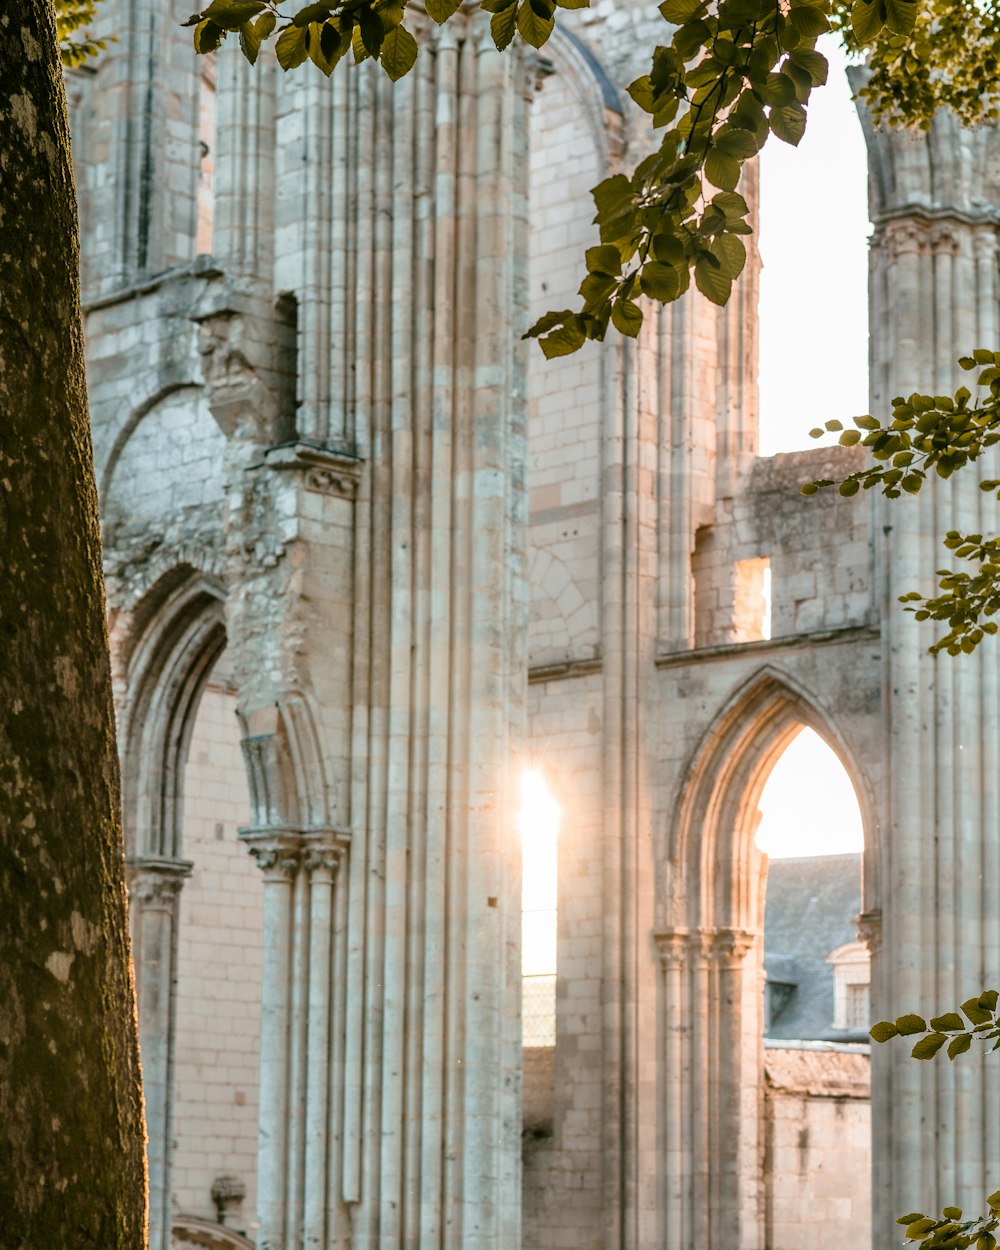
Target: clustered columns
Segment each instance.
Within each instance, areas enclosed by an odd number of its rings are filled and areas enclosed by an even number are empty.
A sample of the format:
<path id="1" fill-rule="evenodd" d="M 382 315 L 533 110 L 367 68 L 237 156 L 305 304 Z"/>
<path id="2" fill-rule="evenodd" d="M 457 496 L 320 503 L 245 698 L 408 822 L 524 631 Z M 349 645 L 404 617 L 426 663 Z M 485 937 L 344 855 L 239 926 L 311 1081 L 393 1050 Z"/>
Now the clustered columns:
<path id="1" fill-rule="evenodd" d="M 663 1140 L 662 1163 L 663 1170 L 660 1243 L 677 1250 L 727 1246 L 745 1250 L 757 1250 L 764 1243 L 760 1181 L 759 1101 L 762 1068 L 760 1014 L 760 939 L 748 931 L 729 927 L 710 930 L 670 930 L 654 935 L 659 956 L 662 1012 L 661 1048 Z"/>
<path id="2" fill-rule="evenodd" d="M 176 1027 L 175 994 L 179 897 L 184 881 L 194 868 L 190 862 L 173 858 L 135 857 L 127 865 L 132 947 L 138 1004 L 147 1136 L 150 1250 L 168 1250 L 170 1243 L 170 1163 L 172 1147 L 173 1063 Z"/>
<path id="3" fill-rule="evenodd" d="M 873 1014 L 877 1020 L 916 1010 L 926 1017 L 946 1011 L 1000 979 L 1000 928 L 990 884 L 1000 879 L 997 789 L 982 782 L 1000 772 L 1000 651 L 987 640 L 973 655 L 930 657 L 926 649 L 945 629 L 934 622 L 917 623 L 898 605 L 898 596 L 913 590 L 936 593 L 935 570 L 953 561 L 940 544 L 947 530 L 995 535 L 1000 529 L 1000 508 L 978 481 L 1000 476 L 994 451 L 946 481 L 930 480 L 916 499 L 888 503 L 871 491 L 881 591 L 887 725 L 880 875 L 883 885 L 881 948 L 873 978 Z M 871 251 L 872 411 L 885 420 L 893 396 L 920 391 L 944 396 L 969 379 L 956 362 L 977 347 L 1000 347 L 997 229 L 992 181 L 1000 146 L 995 126 L 966 131 L 942 114 L 925 136 L 869 131 L 871 215 L 875 225 Z M 956 1062 L 913 1063 L 906 1045 L 873 1048 L 873 1208 L 876 1250 L 898 1244 L 897 1215 L 951 1205 L 977 1211 L 995 1184 L 995 1166 L 1000 1150 L 1000 1090 L 980 1057 L 971 1055 Z"/>
<path id="4" fill-rule="evenodd" d="M 334 918 L 334 885 L 347 838 L 334 831 L 304 833 L 289 829 L 252 829 L 240 833 L 264 876 L 264 898 L 258 1198 L 259 1250 L 325 1246 L 335 1239 L 327 1219 L 336 1219 L 336 1210 L 328 1212 L 327 1193 L 330 1143 L 332 968 L 331 961 Z"/>

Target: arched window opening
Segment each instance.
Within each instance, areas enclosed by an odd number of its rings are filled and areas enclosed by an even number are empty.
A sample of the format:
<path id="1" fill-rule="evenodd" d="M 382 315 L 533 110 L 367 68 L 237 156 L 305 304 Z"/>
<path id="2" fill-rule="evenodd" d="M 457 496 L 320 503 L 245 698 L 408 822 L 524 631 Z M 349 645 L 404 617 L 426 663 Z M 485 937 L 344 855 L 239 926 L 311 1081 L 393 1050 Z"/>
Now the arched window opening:
<path id="1" fill-rule="evenodd" d="M 868 410 L 867 237 L 870 231 L 867 204 L 867 159 L 864 139 L 845 73 L 847 58 L 837 38 L 828 34 L 817 45 L 829 62 L 829 82 L 810 96 L 807 131 L 797 149 L 773 140 L 764 147 L 760 159 L 760 251 L 763 265 L 760 282 L 760 455 L 817 446 L 807 432 L 833 418 L 843 421 Z"/>
<path id="2" fill-rule="evenodd" d="M 870 1236 L 870 1084 L 867 1048 L 869 961 L 867 948 L 858 939 L 854 923 L 861 909 L 862 818 L 855 790 L 840 760 L 820 735 L 804 727 L 791 741 L 771 771 L 761 795 L 757 846 L 769 855 L 764 929 L 765 1149 L 771 1163 L 766 1176 L 767 1244 L 777 1250 L 793 1250 L 807 1240 L 812 1213 L 801 1195 L 814 1192 L 814 1177 L 821 1176 L 843 1205 L 837 1233 L 859 1243 Z"/>
<path id="3" fill-rule="evenodd" d="M 557 952 L 558 841 L 561 810 L 539 770 L 529 769 L 522 776 L 518 827 L 522 842 L 522 1034 L 524 1047 L 553 1047 L 555 1042 L 555 1023 Z"/>

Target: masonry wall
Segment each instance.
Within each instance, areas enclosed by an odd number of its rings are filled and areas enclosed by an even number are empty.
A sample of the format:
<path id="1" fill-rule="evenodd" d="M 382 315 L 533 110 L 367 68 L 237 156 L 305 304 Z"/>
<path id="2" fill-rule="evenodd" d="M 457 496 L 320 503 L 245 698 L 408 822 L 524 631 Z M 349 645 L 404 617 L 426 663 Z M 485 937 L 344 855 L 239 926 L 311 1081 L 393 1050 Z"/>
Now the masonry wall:
<path id="1" fill-rule="evenodd" d="M 174 1115 L 173 1202 L 176 1213 L 215 1218 L 210 1186 L 219 1175 L 236 1176 L 248 1187 L 242 1210 L 245 1229 L 253 1229 L 257 1163 L 257 1094 L 259 1073 L 262 898 L 260 875 L 236 834 L 249 820 L 247 785 L 227 664 L 224 656 L 204 689 L 194 726 L 185 776 L 183 853 L 195 866 L 181 893 L 178 950 L 176 1084 Z"/>
<path id="2" fill-rule="evenodd" d="M 768 1049 L 766 1053 L 766 1122 L 765 1169 L 767 1250 L 801 1250 L 804 1245 L 820 1250 L 864 1250 L 871 1238 L 871 1125 L 869 1062 L 867 1055 L 828 1051 Z"/>

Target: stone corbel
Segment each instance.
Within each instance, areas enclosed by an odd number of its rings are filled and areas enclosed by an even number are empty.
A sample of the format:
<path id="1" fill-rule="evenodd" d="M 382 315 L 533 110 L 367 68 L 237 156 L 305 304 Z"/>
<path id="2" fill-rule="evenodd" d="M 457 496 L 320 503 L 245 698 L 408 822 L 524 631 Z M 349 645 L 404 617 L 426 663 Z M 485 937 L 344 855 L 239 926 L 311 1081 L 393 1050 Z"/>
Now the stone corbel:
<path id="1" fill-rule="evenodd" d="M 881 911 L 873 911 L 860 913 L 854 921 L 859 940 L 866 945 L 870 956 L 874 956 L 880 951 L 882 942 L 882 916 Z"/>
<path id="2" fill-rule="evenodd" d="M 364 462 L 356 455 L 344 449 L 320 446 L 299 441 L 270 448 L 265 454 L 264 464 L 269 468 L 281 471 L 296 471 L 302 474 L 304 487 L 308 490 L 353 501 L 356 497 L 361 473 Z"/>

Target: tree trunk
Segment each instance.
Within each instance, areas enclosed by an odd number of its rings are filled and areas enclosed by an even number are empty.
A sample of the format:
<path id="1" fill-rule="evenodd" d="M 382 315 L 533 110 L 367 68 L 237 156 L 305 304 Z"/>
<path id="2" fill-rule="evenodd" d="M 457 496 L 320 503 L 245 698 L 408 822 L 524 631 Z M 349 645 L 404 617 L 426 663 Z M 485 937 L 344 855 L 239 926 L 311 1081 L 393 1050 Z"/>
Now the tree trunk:
<path id="1" fill-rule="evenodd" d="M 118 778 L 95 489 L 88 421 L 78 277 L 78 238 L 64 89 L 51 8 L 44 0 L 16 0 L 0 14 L 0 488 L 0 1245 L 6 1250 L 141 1250 L 144 1243 L 145 1201 L 142 1112 L 134 1003 L 128 948 Z"/>

